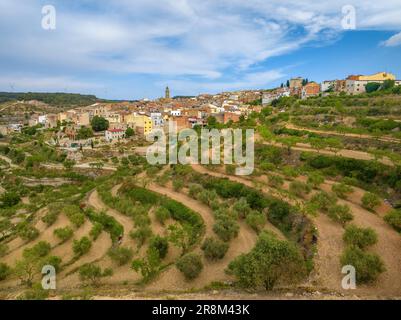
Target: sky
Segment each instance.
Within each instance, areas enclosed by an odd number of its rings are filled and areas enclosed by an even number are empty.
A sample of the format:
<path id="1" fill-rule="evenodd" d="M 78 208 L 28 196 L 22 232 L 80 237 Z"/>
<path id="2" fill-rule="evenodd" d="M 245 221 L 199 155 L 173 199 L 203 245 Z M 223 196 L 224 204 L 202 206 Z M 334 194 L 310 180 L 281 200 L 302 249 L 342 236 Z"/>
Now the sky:
<path id="1" fill-rule="evenodd" d="M 161 97 L 167 84 L 173 95 L 193 95 L 243 89 L 266 89 L 275 87 L 292 77 L 300 76 L 319 82 L 324 80 L 343 79 L 351 74 L 367 74 L 383 71 L 393 72 L 401 79 L 401 0 L 374 1 L 370 0 L 246 0 L 37 0 L 0 0 L 0 91 L 31 92 L 70 92 L 96 95 L 101 98 L 130 100 Z M 42 8 L 49 5 L 55 8 L 55 17 Z M 54 22 L 55 29 L 43 28 L 43 23 Z M 355 24 L 352 23 L 353 9 L 355 13 Z"/>

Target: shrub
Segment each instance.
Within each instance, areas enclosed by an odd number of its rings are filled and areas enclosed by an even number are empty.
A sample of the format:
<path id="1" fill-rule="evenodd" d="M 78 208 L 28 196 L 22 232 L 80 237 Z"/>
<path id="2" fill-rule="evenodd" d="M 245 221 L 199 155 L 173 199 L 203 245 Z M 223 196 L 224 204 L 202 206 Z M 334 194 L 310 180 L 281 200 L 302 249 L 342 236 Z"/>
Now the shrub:
<path id="1" fill-rule="evenodd" d="M 100 267 L 96 265 L 91 263 L 92 264 L 88 264 L 82 265 L 79 269 L 79 276 L 81 281 L 85 282 L 94 286 L 98 286 L 100 283 L 101 278 L 107 277 L 112 275 L 112 273 L 113 273 L 111 269 L 105 269 L 103 272 Z"/>
<path id="2" fill-rule="evenodd" d="M 214 225 L 213 226 L 213 230 L 220 239 L 226 242 L 227 242 L 236 237 L 237 237 L 239 231 L 239 227 L 238 223 L 234 219 L 229 216 L 220 216 L 216 221 Z"/>
<path id="3" fill-rule="evenodd" d="M 1 281 L 5 280 L 10 273 L 11 271 L 10 267 L 6 264 L 4 263 L 0 263 L 0 281 Z"/>
<path id="4" fill-rule="evenodd" d="M 0 207 L 3 208 L 8 208 L 12 207 L 16 205 L 21 201 L 20 197 L 17 193 L 11 192 L 5 192 L 0 198 L 0 203 L 1 201 Z"/>
<path id="5" fill-rule="evenodd" d="M 186 279 L 190 280 L 194 279 L 199 276 L 203 268 L 203 264 L 200 256 L 194 253 L 190 253 L 185 255 L 178 260 L 176 264 L 177 269 L 183 273 Z"/>
<path id="6" fill-rule="evenodd" d="M 137 272 L 140 272 L 142 276 L 144 281 L 148 281 L 150 280 L 159 272 L 160 268 L 160 260 L 159 253 L 153 248 L 149 248 L 146 253 L 146 257 L 141 259 L 137 259 L 132 262 L 132 264 L 131 268 Z"/>
<path id="7" fill-rule="evenodd" d="M 191 184 L 189 187 L 189 196 L 195 199 L 197 199 L 198 196 L 203 190 L 202 186 L 201 186 L 197 184 Z"/>
<path id="8" fill-rule="evenodd" d="M 174 179 L 173 182 L 173 189 L 176 191 L 180 191 L 184 186 L 184 182 L 180 179 Z"/>
<path id="9" fill-rule="evenodd" d="M 218 260 L 224 258 L 225 255 L 229 247 L 230 246 L 226 243 L 218 239 L 210 238 L 206 238 L 201 248 L 204 252 L 205 257 L 210 260 Z"/>
<path id="10" fill-rule="evenodd" d="M 163 226 L 165 222 L 165 221 L 170 218 L 170 211 L 163 207 L 159 207 L 155 212 L 155 216 L 158 222 L 160 222 Z"/>
<path id="11" fill-rule="evenodd" d="M 114 247 L 110 249 L 109 248 L 108 254 L 111 259 L 120 266 L 127 264 L 132 258 L 133 257 L 133 253 L 132 249 L 128 248 L 120 247 Z"/>
<path id="12" fill-rule="evenodd" d="M 4 243 L 0 243 L 0 258 L 6 255 L 9 249 L 8 245 Z"/>
<path id="13" fill-rule="evenodd" d="M 63 243 L 67 241 L 72 237 L 74 232 L 73 231 L 70 227 L 66 227 L 64 228 L 59 228 L 54 230 L 54 235 L 60 239 Z"/>
<path id="14" fill-rule="evenodd" d="M 182 249 L 182 254 L 185 254 L 188 250 L 193 242 L 192 241 L 192 235 L 193 231 L 192 230 L 192 226 L 188 224 L 183 224 L 181 225 L 177 224 L 173 224 L 175 225 L 170 225 L 168 228 L 168 239 L 177 247 Z"/>
<path id="15" fill-rule="evenodd" d="M 103 230 L 103 227 L 101 223 L 95 222 L 93 225 L 89 234 L 93 241 L 97 240 L 98 236 L 99 237 Z"/>
<path id="16" fill-rule="evenodd" d="M 42 266 L 46 265 L 50 265 L 54 267 L 57 272 L 60 270 L 62 260 L 60 257 L 56 256 L 46 256 L 41 262 Z"/>
<path id="17" fill-rule="evenodd" d="M 392 210 L 384 217 L 385 221 L 389 224 L 396 230 L 399 232 L 401 232 L 401 210 Z"/>
<path id="18" fill-rule="evenodd" d="M 122 225 L 114 218 L 108 215 L 104 212 L 97 213 L 92 210 L 88 210 L 87 209 L 86 214 L 93 223 L 97 223 L 101 224 L 104 230 L 109 233 L 113 241 L 114 242 L 118 240 L 123 234 L 124 233 L 124 229 Z"/>
<path id="19" fill-rule="evenodd" d="M 264 227 L 266 223 L 266 216 L 262 213 L 258 213 L 260 212 L 253 211 L 252 213 L 248 214 L 246 218 L 246 222 L 251 228 L 257 232 L 260 232 Z"/>
<path id="20" fill-rule="evenodd" d="M 380 198 L 376 195 L 372 193 L 366 192 L 362 198 L 362 206 L 367 209 L 371 211 L 374 211 L 375 208 L 381 204 L 381 202 Z"/>
<path id="21" fill-rule="evenodd" d="M 349 194 L 353 192 L 353 188 L 350 186 L 344 183 L 338 183 L 340 184 L 335 184 L 332 186 L 332 190 L 339 198 L 346 199 L 348 194 Z"/>
<path id="22" fill-rule="evenodd" d="M 360 249 L 364 249 L 377 243 L 377 235 L 375 231 L 373 229 L 369 228 L 360 228 L 354 225 L 350 225 L 348 226 L 347 226 L 344 234 L 343 239 L 346 244 L 359 247 Z"/>
<path id="23" fill-rule="evenodd" d="M 41 220 L 48 226 L 50 226 L 54 224 L 57 220 L 59 214 L 57 212 L 51 211 L 52 212 L 48 212 Z"/>
<path id="24" fill-rule="evenodd" d="M 69 205 L 63 208 L 63 212 L 64 212 L 72 224 L 77 228 L 78 228 L 84 224 L 85 220 L 85 215 L 81 212 L 79 207 L 74 205 Z"/>
<path id="25" fill-rule="evenodd" d="M 199 201 L 207 205 L 210 205 L 211 202 L 217 199 L 217 195 L 215 191 L 213 190 L 202 190 L 198 196 Z"/>
<path id="26" fill-rule="evenodd" d="M 307 183 L 313 187 L 311 188 L 318 188 L 324 181 L 324 177 L 321 175 L 317 173 L 312 173 L 308 175 L 308 178 Z"/>
<path id="27" fill-rule="evenodd" d="M 348 247 L 342 255 L 341 260 L 342 265 L 350 265 L 355 267 L 356 273 L 356 278 L 358 282 L 363 283 L 368 283 L 373 281 L 377 279 L 380 274 L 385 271 L 385 267 L 381 259 L 378 255 L 372 253 L 368 253 L 357 247 Z"/>
<path id="28" fill-rule="evenodd" d="M 31 256 L 37 258 L 41 258 L 46 256 L 50 253 L 51 249 L 51 245 L 48 242 L 42 241 L 30 248 L 25 249 L 23 253 L 25 257 L 26 256 Z"/>
<path id="29" fill-rule="evenodd" d="M 266 232 L 262 232 L 259 237 L 255 246 L 249 253 L 240 255 L 231 262 L 228 267 L 228 273 L 233 274 L 237 279 L 240 285 L 247 288 L 257 288 L 262 286 L 267 290 L 272 290 L 277 283 L 284 284 L 293 284 L 303 279 L 306 275 L 306 269 L 304 261 L 301 255 L 295 246 L 291 243 L 287 241 L 281 241 L 275 238 L 275 236 Z"/>
<path id="30" fill-rule="evenodd" d="M 235 202 L 232 208 L 239 218 L 245 218 L 251 211 L 251 209 L 248 203 L 247 202 L 246 198 L 240 198 L 239 200 Z"/>
<path id="31" fill-rule="evenodd" d="M 313 196 L 311 199 L 311 203 L 313 203 L 317 205 L 320 210 L 327 211 L 329 208 L 330 207 L 336 204 L 337 200 L 335 196 L 333 195 L 331 195 L 323 191 L 321 191 Z"/>
<path id="32" fill-rule="evenodd" d="M 277 175 L 272 175 L 270 176 L 269 177 L 268 183 L 271 187 L 275 188 L 279 188 L 282 187 L 284 183 L 284 179 L 281 176 Z"/>
<path id="33" fill-rule="evenodd" d="M 138 242 L 137 243 L 138 248 L 142 247 L 146 241 L 152 234 L 152 232 L 149 226 L 144 226 L 130 232 L 130 237 Z"/>
<path id="34" fill-rule="evenodd" d="M 35 239 L 39 236 L 39 231 L 35 228 L 31 226 L 26 223 L 22 223 L 18 225 L 17 226 L 17 233 L 21 238 L 22 239 L 26 241 L 31 241 Z"/>
<path id="35" fill-rule="evenodd" d="M 74 240 L 73 245 L 73 250 L 74 254 L 78 257 L 83 255 L 90 251 L 92 244 L 88 237 L 85 236 L 79 240 Z"/>
<path id="36" fill-rule="evenodd" d="M 327 212 L 328 215 L 333 221 L 341 223 L 343 225 L 352 220 L 353 220 L 353 216 L 351 212 L 349 207 L 346 205 L 339 205 L 335 204 L 335 205 L 330 206 Z"/>
<path id="37" fill-rule="evenodd" d="M 290 193 L 298 197 L 303 198 L 308 194 L 311 192 L 311 187 L 308 185 L 302 182 L 298 181 L 294 181 L 290 183 L 289 188 Z"/>
<path id="38" fill-rule="evenodd" d="M 157 251 L 159 255 L 160 259 L 164 259 L 166 257 L 168 250 L 168 240 L 165 238 L 159 236 L 156 236 L 152 237 L 149 243 L 149 248 L 151 248 Z"/>

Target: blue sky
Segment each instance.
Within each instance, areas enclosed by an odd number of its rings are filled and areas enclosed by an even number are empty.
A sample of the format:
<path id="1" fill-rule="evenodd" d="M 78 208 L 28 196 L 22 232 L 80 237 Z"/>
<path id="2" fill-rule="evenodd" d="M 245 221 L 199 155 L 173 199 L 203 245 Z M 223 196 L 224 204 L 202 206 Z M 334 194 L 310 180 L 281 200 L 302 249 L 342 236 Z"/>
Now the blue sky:
<path id="1" fill-rule="evenodd" d="M 350 74 L 366 74 L 381 71 L 390 71 L 401 77 L 401 0 L 375 1 L 353 0 L 320 1 L 310 0 L 247 0 L 83 0 L 77 1 L 45 0 L 0 0 L 0 91 L 76 92 L 94 94 L 102 98 L 124 99 L 157 98 L 163 94 L 165 85 L 169 85 L 173 95 L 195 95 L 201 93 L 254 88 L 271 88 L 293 76 L 302 76 L 316 81 L 343 78 Z M 45 30 L 41 27 L 42 7 L 50 4 L 56 8 L 56 30 Z M 344 17 L 342 10 L 343 5 L 353 5 L 356 13 L 356 30 L 344 30 L 341 23 Z"/>

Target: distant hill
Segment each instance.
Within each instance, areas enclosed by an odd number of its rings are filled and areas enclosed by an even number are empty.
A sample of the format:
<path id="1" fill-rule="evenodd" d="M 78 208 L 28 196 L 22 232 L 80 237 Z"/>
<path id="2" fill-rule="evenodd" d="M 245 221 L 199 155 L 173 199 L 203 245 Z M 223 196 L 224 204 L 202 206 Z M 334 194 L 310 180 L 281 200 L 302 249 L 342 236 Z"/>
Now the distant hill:
<path id="1" fill-rule="evenodd" d="M 49 105 L 61 107 L 66 106 L 86 106 L 94 103 L 104 101 L 100 99 L 93 95 L 85 95 L 69 93 L 31 93 L 33 92 L 23 93 L 0 92 L 0 103 L 14 101 L 28 101 L 35 100 L 43 102 Z"/>

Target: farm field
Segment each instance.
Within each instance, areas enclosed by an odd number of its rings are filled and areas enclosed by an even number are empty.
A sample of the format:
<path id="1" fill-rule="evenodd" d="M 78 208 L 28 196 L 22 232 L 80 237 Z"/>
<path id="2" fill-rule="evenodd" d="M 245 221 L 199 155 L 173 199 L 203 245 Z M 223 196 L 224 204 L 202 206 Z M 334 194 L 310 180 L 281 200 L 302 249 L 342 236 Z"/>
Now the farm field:
<path id="1" fill-rule="evenodd" d="M 303 100 L 284 98 L 234 123 L 222 124 L 209 119 L 207 129 L 255 129 L 255 169 L 248 177 L 235 175 L 236 165 L 208 165 L 194 164 L 150 165 L 143 155 L 149 143 L 136 138 L 125 139 L 108 146 L 99 144 L 82 150 L 80 159 L 73 162 L 68 160 L 64 149 L 50 143 L 58 131 L 51 129 L 24 131 L 0 138 L 0 299 L 336 299 L 401 298 L 401 121 L 401 96 L 396 95 L 354 97 L 316 97 Z M 41 288 L 42 267 L 48 265 L 55 267 L 57 286 L 52 291 Z M 356 288 L 352 290 L 343 289 L 344 267 L 350 265 L 356 269 Z"/>

